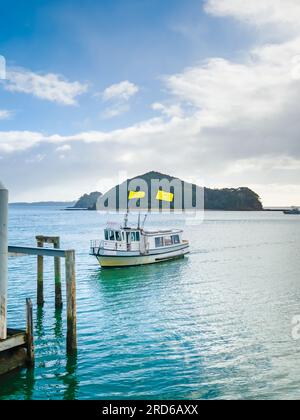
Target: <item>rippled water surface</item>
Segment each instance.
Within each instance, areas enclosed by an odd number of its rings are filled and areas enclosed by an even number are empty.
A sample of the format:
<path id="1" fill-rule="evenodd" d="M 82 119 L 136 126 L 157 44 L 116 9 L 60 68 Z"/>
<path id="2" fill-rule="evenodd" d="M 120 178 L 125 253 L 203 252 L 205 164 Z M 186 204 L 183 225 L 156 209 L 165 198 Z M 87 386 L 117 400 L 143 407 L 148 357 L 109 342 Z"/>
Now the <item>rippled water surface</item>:
<path id="1" fill-rule="evenodd" d="M 35 246 L 35 234 L 60 235 L 63 248 L 76 248 L 77 268 L 78 355 L 67 358 L 65 351 L 65 312 L 55 312 L 54 299 L 53 260 L 45 260 L 45 289 L 46 303 L 42 310 L 34 309 L 36 356 L 35 370 L 22 370 L 0 379 L 0 399 L 113 399 L 134 398 L 159 399 L 300 398 L 300 341 L 292 340 L 292 318 L 300 313 L 300 217 L 271 213 L 206 212 L 204 224 L 185 227 L 185 235 L 191 242 L 191 255 L 184 260 L 143 267 L 101 271 L 96 260 L 89 255 L 89 241 L 101 235 L 106 218 L 95 212 L 66 212 L 55 209 L 10 207 L 10 244 Z M 9 326 L 21 328 L 25 323 L 25 297 L 31 297 L 35 303 L 36 285 L 36 262 L 34 257 L 10 258 L 9 267 Z M 173 221 L 149 219 L 148 227 L 171 225 L 176 227 L 180 225 L 175 216 Z"/>

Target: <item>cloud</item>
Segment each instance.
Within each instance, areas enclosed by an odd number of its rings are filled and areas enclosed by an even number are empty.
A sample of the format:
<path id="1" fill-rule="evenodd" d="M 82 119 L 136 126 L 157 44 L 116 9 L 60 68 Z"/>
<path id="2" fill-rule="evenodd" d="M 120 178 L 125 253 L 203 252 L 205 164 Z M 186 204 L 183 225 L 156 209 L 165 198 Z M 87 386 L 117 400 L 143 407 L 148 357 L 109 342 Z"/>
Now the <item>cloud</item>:
<path id="1" fill-rule="evenodd" d="M 71 151 L 71 149 L 72 149 L 70 145 L 65 145 L 57 147 L 55 151 L 58 153 Z"/>
<path id="2" fill-rule="evenodd" d="M 0 56 L 0 80 L 4 80 L 6 77 L 6 63 L 5 56 L 4 58 L 1 54 Z"/>
<path id="3" fill-rule="evenodd" d="M 180 105 L 176 104 L 170 105 L 165 105 L 161 103 L 155 102 L 157 103 L 153 103 L 152 106 L 151 106 L 154 111 L 158 111 L 162 113 L 164 115 L 170 118 L 179 118 L 183 117 L 183 111 Z"/>
<path id="4" fill-rule="evenodd" d="M 0 151 L 4 153 L 11 153 L 23 151 L 42 145 L 55 145 L 57 149 L 65 146 L 57 146 L 62 143 L 84 143 L 88 144 L 97 143 L 115 143 L 119 144 L 122 143 L 129 146 L 132 145 L 137 145 L 140 140 L 140 136 L 146 136 L 161 132 L 166 126 L 161 119 L 152 119 L 129 127 L 124 129 L 115 130 L 110 132 L 94 131 L 83 132 L 72 135 L 58 135 L 60 134 L 49 135 L 40 132 L 22 131 L 14 131 L 0 132 Z"/>
<path id="5" fill-rule="evenodd" d="M 288 101 L 293 101 L 295 94 L 300 93 L 299 79 L 296 74 L 296 67 L 293 62 L 300 48 L 300 39 L 284 45 L 263 47 L 252 51 L 251 57 L 248 62 L 244 64 L 234 62 L 219 58 L 210 59 L 202 65 L 187 69 L 182 73 L 164 78 L 170 91 L 178 99 L 185 103 L 191 104 L 201 110 L 202 121 L 205 126 L 216 126 L 235 122 L 250 121 L 254 123 L 260 120 L 285 111 Z"/>
<path id="6" fill-rule="evenodd" d="M 1 110 L 0 108 L 0 120 L 4 120 L 12 118 L 13 114 L 13 112 L 8 110 Z"/>
<path id="7" fill-rule="evenodd" d="M 129 104 L 125 103 L 126 104 L 122 103 L 118 104 L 115 104 L 114 106 L 106 108 L 100 115 L 102 119 L 109 119 L 114 118 L 123 114 L 129 111 L 131 109 L 130 108 Z"/>
<path id="8" fill-rule="evenodd" d="M 38 74 L 26 69 L 20 68 L 16 69 L 7 69 L 6 82 L 4 82 L 4 87 L 7 91 L 31 94 L 37 98 L 57 103 L 63 105 L 76 105 L 77 102 L 76 98 L 87 91 L 88 86 L 86 84 L 82 84 L 78 82 L 70 82 L 61 76 L 59 75 L 50 73 L 46 74 Z"/>
<path id="9" fill-rule="evenodd" d="M 300 4 L 298 0 L 253 0 L 249 1 L 239 0 L 207 0 L 205 8 L 208 13 L 220 16 L 230 16 L 242 21 L 257 25 L 274 24 L 278 25 L 291 25 L 299 28 Z M 291 30 L 290 26 L 287 28 Z"/>
<path id="10" fill-rule="evenodd" d="M 6 153 L 11 153 L 29 149 L 31 148 L 43 140 L 43 135 L 40 133 L 28 131 L 11 131 L 5 132 L 1 131 L 0 134 L 0 151 Z"/>
<path id="11" fill-rule="evenodd" d="M 104 101 L 118 100 L 127 101 L 132 97 L 138 93 L 139 89 L 139 87 L 132 83 L 128 81 L 123 81 L 117 84 L 114 84 L 105 89 L 103 93 L 102 92 L 102 97 Z"/>
<path id="12" fill-rule="evenodd" d="M 36 154 L 38 155 L 35 155 L 25 160 L 26 163 L 28 164 L 39 163 L 43 161 L 44 161 L 44 160 L 46 156 L 41 154 Z"/>
<path id="13" fill-rule="evenodd" d="M 104 102 L 109 102 L 112 104 L 105 109 L 100 115 L 102 119 L 109 119 L 114 118 L 123 114 L 130 110 L 129 100 L 139 92 L 139 87 L 132 83 L 128 81 L 123 81 L 117 84 L 114 84 L 105 89 L 101 94 L 97 94 L 96 96 L 100 96 Z"/>

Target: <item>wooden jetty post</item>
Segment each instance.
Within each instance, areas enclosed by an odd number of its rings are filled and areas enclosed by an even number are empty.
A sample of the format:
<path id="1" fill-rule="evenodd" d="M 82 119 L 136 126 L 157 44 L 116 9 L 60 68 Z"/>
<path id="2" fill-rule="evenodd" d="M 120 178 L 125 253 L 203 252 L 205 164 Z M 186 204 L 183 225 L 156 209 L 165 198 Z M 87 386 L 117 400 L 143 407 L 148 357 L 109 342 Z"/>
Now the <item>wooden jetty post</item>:
<path id="1" fill-rule="evenodd" d="M 0 375 L 5 374 L 11 371 L 26 365 L 33 367 L 34 365 L 34 351 L 33 328 L 32 304 L 30 299 L 26 299 L 26 310 L 27 326 L 26 331 L 11 329 L 7 329 L 7 338 L 4 340 L 0 340 Z"/>
<path id="2" fill-rule="evenodd" d="M 7 337 L 7 280 L 8 274 L 7 270 L 8 250 L 8 190 L 0 183 L 0 340 L 5 340 Z"/>
<path id="3" fill-rule="evenodd" d="M 40 256 L 37 256 L 37 302 L 38 306 L 43 306 L 44 304 L 43 280 L 44 264 L 44 260 L 43 256 L 38 255 Z M 43 247 L 43 242 L 41 241 L 37 241 L 37 246 L 39 247 Z"/>
<path id="4" fill-rule="evenodd" d="M 54 257 L 54 262 L 55 284 L 55 305 L 56 309 L 62 308 L 62 299 L 61 276 L 61 266 L 60 257 Z M 37 302 L 39 306 L 43 306 L 44 302 L 43 287 L 43 256 L 38 256 L 37 259 Z M 53 244 L 54 249 L 60 249 L 60 238 L 51 236 L 43 236 L 39 235 L 41 236 L 36 236 L 37 246 L 42 248 L 46 244 Z"/>
<path id="5" fill-rule="evenodd" d="M 54 259 L 55 273 L 55 308 L 58 309 L 62 308 L 63 305 L 62 298 L 61 275 L 61 261 L 59 257 L 55 257 Z M 56 237 L 53 242 L 54 244 L 54 248 L 56 249 L 60 249 L 60 238 Z"/>
<path id="6" fill-rule="evenodd" d="M 75 268 L 75 251 L 65 251 L 66 278 L 67 305 L 67 351 L 70 353 L 76 350 L 77 346 L 76 327 L 76 291 Z"/>
<path id="7" fill-rule="evenodd" d="M 31 300 L 27 298 L 26 301 L 26 321 L 27 326 L 26 331 L 26 336 L 27 358 L 27 363 L 31 366 L 35 365 L 34 364 L 34 357 L 35 359 L 34 350 L 34 342 L 33 321 L 33 308 Z"/>
<path id="8" fill-rule="evenodd" d="M 40 246 L 35 248 L 16 246 L 8 246 L 8 251 L 10 255 L 18 256 L 25 255 L 60 258 L 65 258 L 66 284 L 67 306 L 67 352 L 70 354 L 75 352 L 77 348 L 76 320 L 76 287 L 75 264 L 75 251 L 73 250 L 54 249 Z M 48 243 L 53 243 L 53 239 L 58 237 L 47 237 L 37 236 L 37 242 Z"/>
<path id="9" fill-rule="evenodd" d="M 33 365 L 34 361 L 33 327 L 32 314 L 32 307 L 31 300 L 27 299 L 26 303 L 27 319 L 27 331 L 7 329 L 7 287 L 8 271 L 7 273 L 8 259 L 8 191 L 0 182 L 0 375 L 7 373 L 19 367 L 24 366 L 27 362 Z"/>

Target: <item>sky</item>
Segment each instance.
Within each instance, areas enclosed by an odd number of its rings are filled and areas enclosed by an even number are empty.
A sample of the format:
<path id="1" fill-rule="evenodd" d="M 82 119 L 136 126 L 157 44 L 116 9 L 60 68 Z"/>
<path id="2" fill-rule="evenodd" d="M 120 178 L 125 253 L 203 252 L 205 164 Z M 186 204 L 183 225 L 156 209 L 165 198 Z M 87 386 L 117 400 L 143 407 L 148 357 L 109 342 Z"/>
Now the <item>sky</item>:
<path id="1" fill-rule="evenodd" d="M 10 189 L 10 201 L 74 200 L 83 193 L 97 190 L 104 192 L 123 179 L 154 170 L 213 188 L 249 186 L 260 195 L 265 206 L 300 205 L 300 133 L 299 105 L 300 93 L 300 0 L 178 0 L 14 0 L 0 1 L 0 179 Z"/>

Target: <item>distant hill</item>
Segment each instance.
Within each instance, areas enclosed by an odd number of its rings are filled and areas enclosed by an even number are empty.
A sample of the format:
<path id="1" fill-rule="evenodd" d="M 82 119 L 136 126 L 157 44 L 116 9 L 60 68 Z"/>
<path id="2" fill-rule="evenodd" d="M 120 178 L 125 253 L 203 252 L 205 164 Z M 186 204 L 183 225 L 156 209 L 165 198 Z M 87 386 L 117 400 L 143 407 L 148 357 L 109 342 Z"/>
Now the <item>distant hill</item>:
<path id="1" fill-rule="evenodd" d="M 250 189 L 245 187 L 237 188 L 216 189 L 204 188 L 199 186 L 185 183 L 192 188 L 193 206 L 195 205 L 197 193 L 199 192 L 203 194 L 204 198 L 204 208 L 208 210 L 221 210 L 244 211 L 259 211 L 263 210 L 263 207 L 259 197 L 255 192 Z M 157 172 L 152 171 L 147 173 L 125 181 L 128 183 L 137 179 L 142 179 L 148 184 L 149 203 L 151 200 L 151 184 L 152 180 L 158 180 L 160 181 L 164 179 L 170 181 L 179 180 L 177 178 Z M 109 197 L 110 194 L 116 194 L 117 198 L 117 204 L 119 201 L 119 191 L 125 183 L 118 185 L 104 195 L 104 201 L 106 196 Z M 96 210 L 96 204 L 99 197 L 95 195 L 90 198 L 90 206 L 88 206 L 90 210 Z M 184 201 L 182 198 L 182 205 L 180 205 L 180 209 L 186 209 L 184 205 Z M 185 181 L 180 180 L 182 187 L 183 187 Z M 171 210 L 175 206 L 171 204 Z M 199 208 L 203 207 L 203 202 Z"/>
<path id="2" fill-rule="evenodd" d="M 89 209 L 95 207 L 98 199 L 101 195 L 102 197 L 102 193 L 96 191 L 89 194 L 85 194 L 79 198 L 79 199 L 73 206 L 74 209 Z"/>

